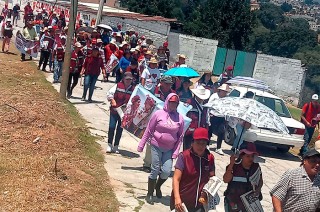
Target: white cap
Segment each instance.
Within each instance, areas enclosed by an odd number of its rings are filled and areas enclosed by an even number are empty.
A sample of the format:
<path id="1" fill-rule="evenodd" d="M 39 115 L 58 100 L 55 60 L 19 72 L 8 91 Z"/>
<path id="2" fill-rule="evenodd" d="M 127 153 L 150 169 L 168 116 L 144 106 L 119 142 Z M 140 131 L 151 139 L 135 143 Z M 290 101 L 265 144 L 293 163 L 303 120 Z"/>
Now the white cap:
<path id="1" fill-rule="evenodd" d="M 312 95 L 312 100 L 318 100 L 319 98 L 317 94 L 313 94 L 315 95 Z"/>
<path id="2" fill-rule="evenodd" d="M 82 47 L 81 43 L 77 42 L 73 45 L 76 47 L 82 48 L 80 47 Z"/>

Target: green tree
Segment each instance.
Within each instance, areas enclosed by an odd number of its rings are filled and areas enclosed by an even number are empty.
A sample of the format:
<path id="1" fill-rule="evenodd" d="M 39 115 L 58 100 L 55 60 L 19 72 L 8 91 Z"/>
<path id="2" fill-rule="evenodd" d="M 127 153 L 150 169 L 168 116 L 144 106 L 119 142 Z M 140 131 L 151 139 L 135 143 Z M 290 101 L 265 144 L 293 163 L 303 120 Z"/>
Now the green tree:
<path id="1" fill-rule="evenodd" d="M 286 2 L 284 2 L 281 6 L 282 11 L 285 12 L 290 12 L 292 9 L 293 8 L 292 5 Z"/>
<path id="2" fill-rule="evenodd" d="M 285 21 L 285 17 L 283 16 L 283 12 L 280 7 L 270 3 L 268 3 L 263 5 L 262 5 L 259 11 L 257 11 L 257 16 L 260 20 L 264 27 L 268 28 L 269 29 L 276 29 L 277 26 Z"/>

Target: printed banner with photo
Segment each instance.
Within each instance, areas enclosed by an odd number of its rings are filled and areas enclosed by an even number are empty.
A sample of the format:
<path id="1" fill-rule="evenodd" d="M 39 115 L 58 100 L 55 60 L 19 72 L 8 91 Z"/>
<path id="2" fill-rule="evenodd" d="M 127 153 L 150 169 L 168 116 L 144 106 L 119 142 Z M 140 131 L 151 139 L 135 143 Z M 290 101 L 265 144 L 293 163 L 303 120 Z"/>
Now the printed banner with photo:
<path id="1" fill-rule="evenodd" d="M 107 63 L 106 67 L 106 71 L 107 73 L 111 73 L 115 67 L 119 64 L 119 59 L 113 54 L 111 54 L 110 58 Z"/>
<path id="2" fill-rule="evenodd" d="M 251 212 L 263 212 L 263 209 L 259 199 L 254 193 L 253 191 L 250 191 L 240 196 L 243 203 L 246 209 L 246 211 Z"/>
<path id="3" fill-rule="evenodd" d="M 38 54 L 40 47 L 39 41 L 32 41 L 25 39 L 22 35 L 20 31 L 17 31 L 16 36 L 15 45 L 16 47 L 21 53 L 30 55 L 31 57 L 36 58 Z"/>
<path id="4" fill-rule="evenodd" d="M 153 113 L 158 110 L 163 108 L 164 102 L 159 99 L 152 94 L 142 86 L 140 84 L 136 86 L 124 111 L 122 122 L 122 127 L 139 138 L 142 138 L 144 132 Z M 190 124 L 192 120 L 185 115 L 191 108 L 191 106 L 187 107 L 180 102 L 178 108 L 178 112 L 183 115 L 184 121 L 184 131 L 186 131 Z"/>

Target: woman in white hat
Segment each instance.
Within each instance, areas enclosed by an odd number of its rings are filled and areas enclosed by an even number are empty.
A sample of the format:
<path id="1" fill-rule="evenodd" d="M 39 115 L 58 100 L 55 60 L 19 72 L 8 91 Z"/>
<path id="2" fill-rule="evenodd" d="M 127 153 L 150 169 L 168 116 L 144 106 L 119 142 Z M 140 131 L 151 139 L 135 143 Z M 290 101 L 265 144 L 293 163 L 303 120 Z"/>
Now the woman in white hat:
<path id="1" fill-rule="evenodd" d="M 190 125 L 185 134 L 183 144 L 183 150 L 189 149 L 193 140 L 193 137 L 192 137 L 194 130 L 200 127 L 202 127 L 206 128 L 207 126 L 207 109 L 203 107 L 204 102 L 210 97 L 210 90 L 206 89 L 202 86 L 198 86 L 197 88 L 193 89 L 191 89 L 191 92 L 195 95 L 192 99 L 192 103 L 190 104 L 194 107 L 187 113 L 187 116 L 192 120 Z"/>
<path id="2" fill-rule="evenodd" d="M 5 24 L 4 27 L 4 34 L 3 32 L 4 38 L 2 48 L 2 52 L 6 52 L 6 54 L 9 50 L 10 41 L 13 35 L 13 27 L 11 23 L 11 19 L 7 19 Z M 5 49 L 6 46 L 6 51 Z"/>
<path id="3" fill-rule="evenodd" d="M 156 58 L 154 57 L 149 60 L 148 62 L 148 67 L 143 70 L 141 77 L 141 85 L 143 86 L 152 93 L 154 94 L 155 89 L 158 84 L 159 84 L 160 78 L 160 72 L 158 68 L 158 62 Z"/>

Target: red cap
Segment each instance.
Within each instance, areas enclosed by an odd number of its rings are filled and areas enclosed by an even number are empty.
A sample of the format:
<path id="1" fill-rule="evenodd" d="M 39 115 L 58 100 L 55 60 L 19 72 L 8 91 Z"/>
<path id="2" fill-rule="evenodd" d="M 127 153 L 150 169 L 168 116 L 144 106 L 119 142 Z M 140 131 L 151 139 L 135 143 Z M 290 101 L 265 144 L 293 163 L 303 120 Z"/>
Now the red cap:
<path id="1" fill-rule="evenodd" d="M 169 99 L 169 102 L 179 102 L 179 100 L 178 96 L 175 95 L 173 96 Z"/>
<path id="2" fill-rule="evenodd" d="M 163 44 L 164 47 L 168 47 L 168 42 L 166 40 Z"/>
<path id="3" fill-rule="evenodd" d="M 248 154 L 252 154 L 259 155 L 256 149 L 256 148 L 255 144 L 251 142 L 247 142 L 246 147 L 244 147 L 244 148 L 240 150 L 240 154 L 243 153 Z"/>
<path id="4" fill-rule="evenodd" d="M 145 37 L 146 36 L 141 36 L 141 40 L 142 38 L 144 41 Z"/>
<path id="5" fill-rule="evenodd" d="M 209 141 L 208 134 L 208 130 L 205 128 L 200 127 L 200 128 L 195 129 L 195 130 L 193 134 L 193 139 L 196 140 L 204 140 Z"/>
<path id="6" fill-rule="evenodd" d="M 97 39 L 95 38 L 93 38 L 91 42 L 93 44 L 97 44 Z"/>
<path id="7" fill-rule="evenodd" d="M 229 71 L 233 70 L 235 68 L 231 65 L 229 66 L 227 66 L 226 70 Z"/>

